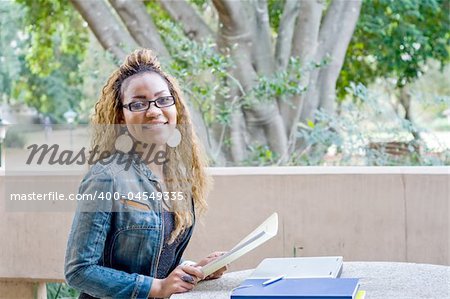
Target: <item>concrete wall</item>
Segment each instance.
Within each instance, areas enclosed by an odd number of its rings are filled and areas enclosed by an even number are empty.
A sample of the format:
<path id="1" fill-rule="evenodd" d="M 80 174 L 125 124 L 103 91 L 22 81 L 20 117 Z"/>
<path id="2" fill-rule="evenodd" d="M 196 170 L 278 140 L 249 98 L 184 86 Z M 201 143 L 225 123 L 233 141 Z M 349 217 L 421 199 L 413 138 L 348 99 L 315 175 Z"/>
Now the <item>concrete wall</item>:
<path id="1" fill-rule="evenodd" d="M 185 255 L 187 259 L 197 260 L 216 250 L 226 251 L 275 211 L 280 214 L 279 232 L 276 237 L 233 264 L 230 270 L 237 270 L 256 266 L 264 257 L 342 255 L 345 261 L 399 261 L 450 265 L 449 248 L 449 189 L 450 177 L 448 168 L 363 168 L 280 167 L 276 168 L 214 168 L 210 170 L 215 182 L 214 188 L 209 198 L 209 211 L 197 225 L 195 232 Z M 65 248 L 73 214 L 69 212 L 7 212 L 5 208 L 5 177 L 0 177 L 0 239 L 0 294 L 6 285 L 5 279 L 27 279 L 21 287 L 30 290 L 36 287 L 28 282 L 62 280 Z M 24 180 L 24 191 L 31 181 L 38 185 L 45 182 L 62 180 L 60 175 L 52 175 L 16 178 Z M 65 187 L 67 192 L 75 192 L 81 178 L 80 173 L 64 177 L 70 188 Z"/>

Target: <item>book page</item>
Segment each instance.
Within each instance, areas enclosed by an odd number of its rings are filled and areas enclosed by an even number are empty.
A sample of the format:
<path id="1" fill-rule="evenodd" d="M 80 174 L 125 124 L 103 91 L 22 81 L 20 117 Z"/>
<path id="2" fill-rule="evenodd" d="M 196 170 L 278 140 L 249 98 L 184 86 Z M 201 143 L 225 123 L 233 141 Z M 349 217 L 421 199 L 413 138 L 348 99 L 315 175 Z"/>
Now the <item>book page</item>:
<path id="1" fill-rule="evenodd" d="M 278 231 L 278 214 L 274 213 L 266 220 L 252 232 L 243 239 L 235 246 L 228 252 L 215 260 L 204 266 L 202 268 L 203 273 L 207 276 L 236 260 L 245 254 L 251 251 L 259 246 L 276 235 Z"/>

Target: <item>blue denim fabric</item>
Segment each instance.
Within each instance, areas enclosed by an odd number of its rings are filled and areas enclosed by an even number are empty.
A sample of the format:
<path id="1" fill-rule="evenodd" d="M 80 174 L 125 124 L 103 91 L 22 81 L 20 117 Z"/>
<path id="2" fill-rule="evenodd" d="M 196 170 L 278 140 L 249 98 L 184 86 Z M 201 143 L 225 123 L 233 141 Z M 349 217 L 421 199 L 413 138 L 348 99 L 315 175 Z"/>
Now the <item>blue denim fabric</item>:
<path id="1" fill-rule="evenodd" d="M 157 179 L 145 165 L 134 159 L 131 167 L 125 171 L 125 164 L 114 162 L 104 165 L 97 163 L 91 168 L 84 178 L 79 188 L 78 194 L 90 194 L 99 196 L 101 192 L 121 195 L 121 200 L 114 200 L 113 194 L 111 200 L 100 199 L 79 201 L 70 232 L 66 252 L 64 273 L 68 285 L 80 291 L 95 297 L 120 298 L 147 298 L 149 294 L 157 269 L 164 241 L 164 223 L 162 219 L 162 202 L 157 200 L 141 201 L 130 204 L 130 199 L 126 197 L 129 192 L 157 192 L 161 190 Z M 188 237 L 183 241 L 176 254 L 174 264 L 179 264 L 183 253 L 192 234 L 193 225 L 187 230 Z"/>

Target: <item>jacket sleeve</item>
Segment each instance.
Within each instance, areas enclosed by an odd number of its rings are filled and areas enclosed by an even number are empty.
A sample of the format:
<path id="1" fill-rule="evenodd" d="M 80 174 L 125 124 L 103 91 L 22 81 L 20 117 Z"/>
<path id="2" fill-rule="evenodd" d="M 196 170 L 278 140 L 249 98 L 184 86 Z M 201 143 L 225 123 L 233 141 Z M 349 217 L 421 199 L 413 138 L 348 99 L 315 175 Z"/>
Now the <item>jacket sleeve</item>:
<path id="1" fill-rule="evenodd" d="M 113 200 L 105 200 L 99 199 L 101 193 L 105 194 L 109 192 L 113 193 L 113 180 L 107 169 L 95 172 L 95 165 L 81 183 L 78 193 L 87 196 L 98 197 L 91 200 L 79 200 L 69 236 L 66 252 L 64 274 L 68 285 L 80 291 L 95 297 L 124 298 L 147 298 L 154 278 L 134 273 L 132 274 L 99 265 L 99 261 L 102 259 L 106 238 L 111 225 L 111 220 Z"/>

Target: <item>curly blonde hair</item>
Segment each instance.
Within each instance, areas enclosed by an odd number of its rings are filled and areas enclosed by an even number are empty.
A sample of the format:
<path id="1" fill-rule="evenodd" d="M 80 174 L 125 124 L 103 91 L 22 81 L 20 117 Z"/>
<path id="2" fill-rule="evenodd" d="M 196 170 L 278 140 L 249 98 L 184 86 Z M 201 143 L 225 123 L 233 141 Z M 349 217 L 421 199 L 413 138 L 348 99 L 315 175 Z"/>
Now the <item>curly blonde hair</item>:
<path id="1" fill-rule="evenodd" d="M 112 73 L 103 89 L 99 99 L 95 106 L 95 111 L 91 121 L 93 125 L 107 125 L 93 131 L 92 147 L 97 147 L 100 152 L 115 152 L 114 144 L 116 139 L 120 134 L 118 126 L 110 126 L 120 123 L 123 118 L 122 103 L 122 84 L 124 80 L 134 75 L 147 72 L 158 73 L 167 83 L 171 94 L 174 98 L 177 111 L 177 126 L 182 136 L 181 142 L 176 149 L 167 147 L 167 155 L 168 161 L 163 165 L 163 170 L 166 181 L 167 191 L 184 191 L 184 207 L 191 207 L 191 197 L 195 208 L 195 214 L 202 214 L 207 209 L 206 197 L 210 187 L 211 179 L 206 173 L 207 158 L 193 129 L 190 115 L 176 80 L 161 70 L 160 64 L 150 49 L 138 49 L 126 57 L 121 66 Z M 174 209 L 175 219 L 175 225 L 169 243 L 173 242 L 177 237 L 193 224 L 194 218 L 190 208 L 179 209 Z"/>

